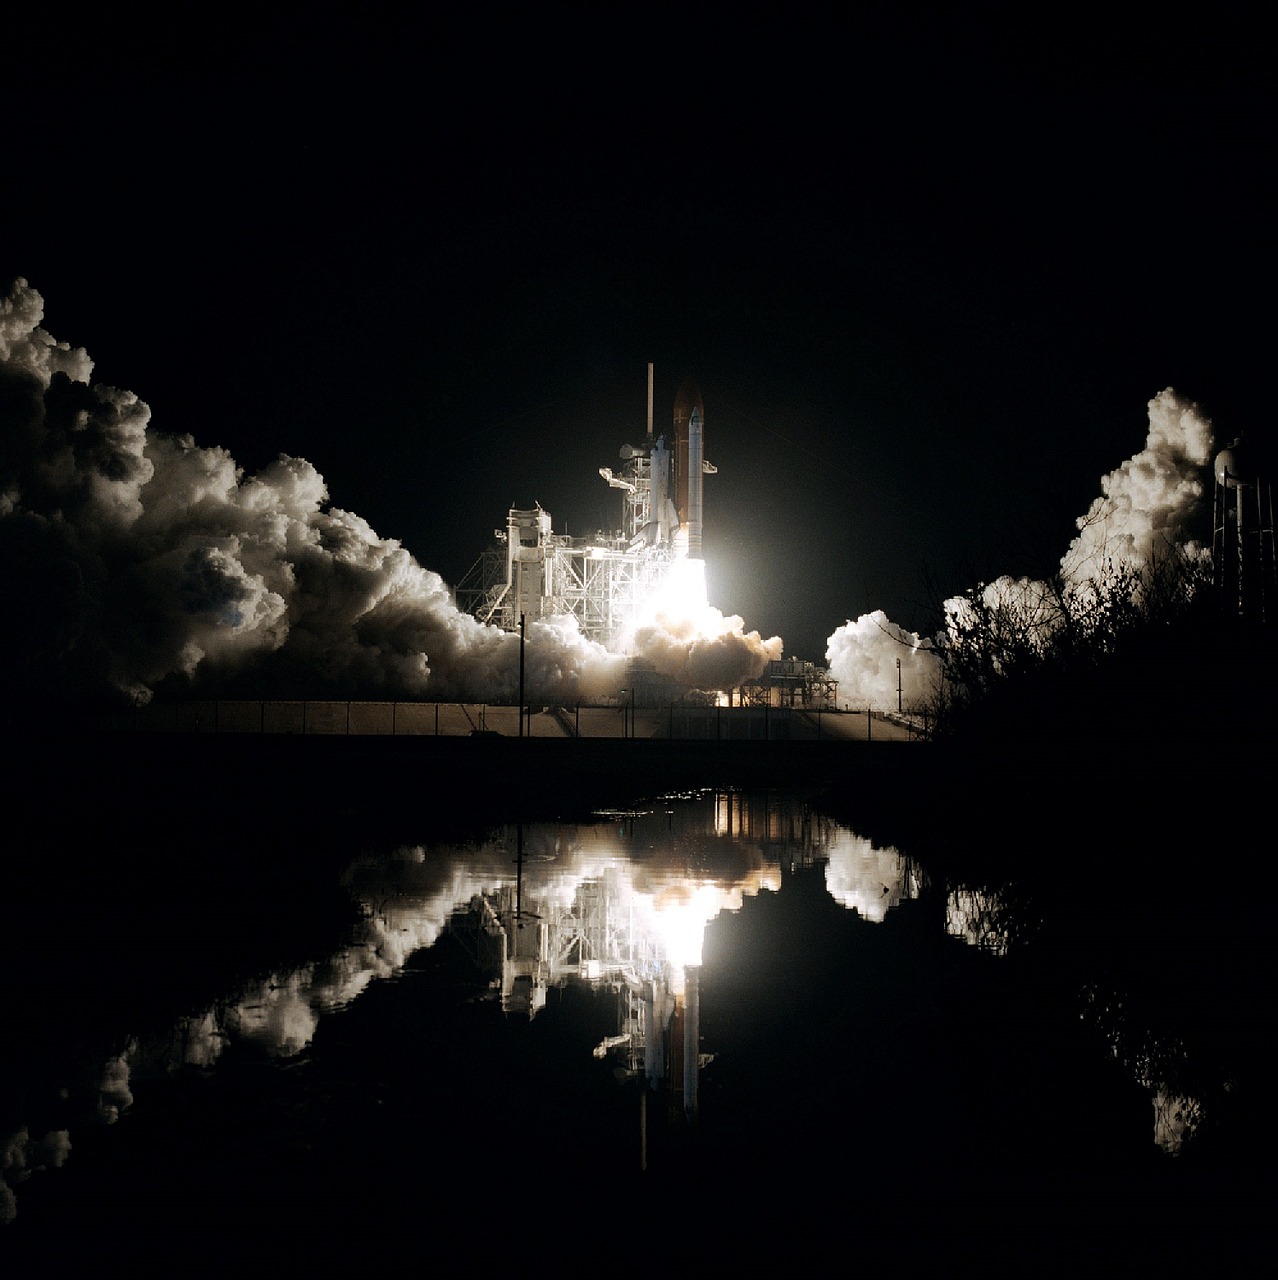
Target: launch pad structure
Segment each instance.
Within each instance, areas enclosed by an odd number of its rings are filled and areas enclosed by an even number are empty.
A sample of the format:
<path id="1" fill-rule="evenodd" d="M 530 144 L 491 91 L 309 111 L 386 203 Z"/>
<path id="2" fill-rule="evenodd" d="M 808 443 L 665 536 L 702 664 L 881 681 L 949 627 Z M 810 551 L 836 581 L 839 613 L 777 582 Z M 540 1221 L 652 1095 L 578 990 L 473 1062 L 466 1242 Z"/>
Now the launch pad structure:
<path id="1" fill-rule="evenodd" d="M 494 530 L 494 545 L 486 549 L 456 589 L 457 606 L 483 622 L 514 632 L 519 630 L 521 617 L 527 622 L 558 615 L 573 615 L 582 635 L 614 651 L 624 644 L 627 630 L 643 605 L 666 578 L 672 558 L 668 548 L 633 547 L 632 535 L 623 532 L 586 538 L 554 533 L 550 514 L 537 505 L 531 509 L 510 508 L 505 529 Z"/>
<path id="2" fill-rule="evenodd" d="M 617 530 L 578 537 L 554 532 L 550 513 L 539 507 L 509 509 L 505 529 L 495 529 L 493 542 L 478 558 L 454 591 L 458 608 L 489 624 L 514 633 L 532 621 L 566 615 L 573 617 L 582 636 L 612 652 L 629 653 L 634 629 L 681 561 L 702 561 L 704 478 L 718 471 L 704 456 L 704 407 L 699 389 L 686 378 L 676 394 L 671 437 L 653 432 L 653 365 L 647 366 L 647 431 L 642 443 L 621 445 L 619 468 L 599 467 L 600 478 L 622 495 L 622 523 Z M 703 691 L 748 705 L 833 706 L 836 690 L 829 673 L 808 662 L 785 658 L 771 663 L 762 677 L 735 691 Z M 639 662 L 627 686 L 651 704 L 675 700 L 676 692 Z"/>
<path id="3" fill-rule="evenodd" d="M 629 628 L 669 575 L 674 560 L 702 558 L 703 477 L 718 470 L 703 458 L 703 410 L 700 392 L 686 379 L 676 398 L 672 441 L 653 431 L 652 366 L 648 365 L 648 415 L 646 439 L 639 445 L 623 444 L 620 468 L 601 467 L 598 474 L 612 487 L 622 492 L 622 527 L 585 538 L 554 533 L 550 514 L 537 505 L 529 509 L 510 508 L 505 529 L 494 530 L 494 544 L 484 552 L 456 589 L 458 607 L 486 623 L 516 632 L 522 618 L 527 622 L 558 615 L 574 616 L 583 636 L 613 651 L 623 651 Z"/>
<path id="4" fill-rule="evenodd" d="M 690 964 L 671 955 L 650 914 L 639 907 L 640 894 L 621 868 L 626 862 L 619 844 L 566 895 L 558 881 L 552 893 L 543 881 L 536 889 L 524 887 L 523 827 L 518 826 L 501 837 L 515 844 L 516 879 L 483 890 L 454 911 L 447 926 L 488 980 L 489 996 L 500 1001 L 502 1012 L 534 1018 L 546 1006 L 549 990 L 573 983 L 616 993 L 616 1030 L 594 1046 L 593 1057 L 615 1059 L 627 1075 L 668 1092 L 673 1108 L 693 1120 L 698 1108 L 699 1070 L 714 1056 L 701 1053 L 699 1006 L 699 958 Z M 761 855 L 760 886 L 777 891 L 784 875 L 820 866 L 838 838 L 838 823 L 824 814 L 777 804 L 768 795 L 723 792 L 713 796 L 713 839 L 744 839 L 756 843 Z M 644 824 L 666 822 L 666 814 L 634 812 L 614 814 L 627 844 L 643 837 Z"/>

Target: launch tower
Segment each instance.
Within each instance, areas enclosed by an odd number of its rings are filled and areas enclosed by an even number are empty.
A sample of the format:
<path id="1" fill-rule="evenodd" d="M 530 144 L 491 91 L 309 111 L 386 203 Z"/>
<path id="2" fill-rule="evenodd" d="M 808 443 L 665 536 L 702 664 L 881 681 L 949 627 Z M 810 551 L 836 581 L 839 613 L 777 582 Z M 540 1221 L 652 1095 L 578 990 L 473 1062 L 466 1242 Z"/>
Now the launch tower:
<path id="1" fill-rule="evenodd" d="M 1276 570 L 1272 492 L 1269 476 L 1255 445 L 1239 437 L 1217 455 L 1214 466 L 1213 569 L 1216 592 L 1223 608 L 1241 618 L 1257 622 L 1273 621 L 1278 602 L 1278 574 Z"/>
<path id="2" fill-rule="evenodd" d="M 494 530 L 494 542 L 460 582 L 456 593 L 458 606 L 483 621 L 513 632 L 521 622 L 567 613 L 575 617 L 582 635 L 615 651 L 624 648 L 627 633 L 667 577 L 673 560 L 702 558 L 703 478 L 718 471 L 704 456 L 704 412 L 700 393 L 693 381 L 685 380 L 676 396 L 672 440 L 653 431 L 652 364 L 648 365 L 647 433 L 641 443 L 621 445 L 619 467 L 600 467 L 599 475 L 622 495 L 621 527 L 589 538 L 555 534 L 550 514 L 539 507 L 509 510 L 505 529 Z"/>

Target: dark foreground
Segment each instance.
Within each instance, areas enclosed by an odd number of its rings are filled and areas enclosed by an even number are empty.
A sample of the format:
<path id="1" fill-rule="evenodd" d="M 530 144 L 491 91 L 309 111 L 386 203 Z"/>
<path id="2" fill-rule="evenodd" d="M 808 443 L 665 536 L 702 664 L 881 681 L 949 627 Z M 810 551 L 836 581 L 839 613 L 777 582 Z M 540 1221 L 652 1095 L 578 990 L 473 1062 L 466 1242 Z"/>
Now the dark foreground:
<path id="1" fill-rule="evenodd" d="M 33 1086 L 90 1045 L 99 1051 L 214 1005 L 253 974 L 302 971 L 334 953 L 361 917 L 342 880 L 352 855 L 410 842 L 478 839 L 496 823 L 585 818 L 683 790 L 779 787 L 884 845 L 895 843 L 930 870 L 932 888 L 873 925 L 831 902 L 818 868 L 797 869 L 707 930 L 702 992 L 702 1044 L 710 1053 L 698 1122 L 653 1127 L 647 1169 L 639 1169 L 639 1095 L 588 1053 L 609 1025 L 596 997 L 569 990 L 532 1022 L 513 1020 L 483 1001 L 468 955 L 439 942 L 318 1031 L 314 1053 L 289 1066 L 233 1053 L 211 1074 L 158 1079 L 116 1127 L 70 1126 L 76 1141 L 65 1167 L 23 1183 L 21 1215 L 0 1239 L 0 1259 L 58 1269 L 70 1239 L 96 1263 L 170 1274 L 223 1272 L 231 1266 L 427 1266 L 464 1257 L 476 1270 L 620 1267 L 736 1271 L 839 1263 L 1035 1275 L 1142 1267 L 1169 1274 L 1235 1273 L 1266 1241 L 1271 1196 L 1268 899 L 1256 850 L 1220 838 L 1209 796 L 1174 822 L 1171 794 L 1137 786 L 1126 804 L 1063 802 L 1059 777 L 986 770 L 917 744 L 612 743 L 202 738 L 33 745 L 5 862 L 3 936 L 6 1118 L 38 1132 L 65 1124 L 67 1101 Z M 1179 1038 L 1195 1049 L 1183 1070 L 1211 1092 L 1213 1124 L 1181 1159 L 1152 1147 L 1149 1102 L 1126 1069 L 1147 1038 L 1150 1055 Z M 1007 928 L 1026 942 L 1013 967 L 945 935 L 943 883 L 996 888 Z M 1124 1033 L 1108 1056 L 1079 1028 L 1082 991 L 1122 995 Z M 16 1048 L 50 1070 L 16 1069 Z"/>
<path id="2" fill-rule="evenodd" d="M 484 821 L 587 814 L 595 808 L 688 789 L 782 787 L 860 789 L 860 783 L 891 785 L 921 767 L 923 743 L 904 741 L 811 740 L 807 741 L 520 738 L 495 734 L 464 737 L 323 736 L 180 734 L 96 734 L 20 738 L 14 743 L 13 792 L 21 814 L 40 828 L 51 815 L 62 821 L 72 817 L 59 797 L 70 797 L 82 812 L 127 809 L 132 822 L 191 818 L 216 799 L 271 825 L 329 827 L 346 822 L 392 825 L 405 814 L 416 826 L 425 808 L 444 816 L 464 805 L 478 805 Z"/>

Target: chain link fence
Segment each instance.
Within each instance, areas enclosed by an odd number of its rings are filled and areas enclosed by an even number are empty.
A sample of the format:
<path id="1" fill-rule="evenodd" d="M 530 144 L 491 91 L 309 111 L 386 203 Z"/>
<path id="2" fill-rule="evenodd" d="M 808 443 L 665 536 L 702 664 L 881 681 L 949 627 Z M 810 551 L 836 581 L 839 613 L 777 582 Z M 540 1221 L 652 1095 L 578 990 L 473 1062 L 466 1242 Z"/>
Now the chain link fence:
<path id="1" fill-rule="evenodd" d="M 511 737 L 612 739 L 649 738 L 680 740 L 908 740 L 926 737 L 926 723 L 864 710 L 813 710 L 791 707 L 732 707 L 677 705 L 655 708 L 613 704 L 525 708 L 522 719 L 516 706 L 461 702 L 300 700 L 206 700 L 149 705 L 111 719 L 110 729 L 146 733 L 377 736 L 446 736 L 497 735 Z"/>

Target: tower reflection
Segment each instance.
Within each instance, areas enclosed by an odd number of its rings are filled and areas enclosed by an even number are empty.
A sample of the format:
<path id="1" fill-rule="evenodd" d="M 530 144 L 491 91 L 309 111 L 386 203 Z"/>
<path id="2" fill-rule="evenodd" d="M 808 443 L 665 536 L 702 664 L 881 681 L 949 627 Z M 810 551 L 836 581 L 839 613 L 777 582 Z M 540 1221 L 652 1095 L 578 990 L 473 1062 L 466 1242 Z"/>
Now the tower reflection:
<path id="1" fill-rule="evenodd" d="M 1017 963 L 1041 943 L 1032 902 L 997 885 L 933 883 L 913 860 L 847 829 L 794 794 L 707 792 L 663 798 L 642 809 L 599 812 L 592 821 L 519 823 L 495 829 L 479 842 L 378 848 L 348 862 L 340 877 L 359 919 L 340 947 L 317 929 L 311 963 L 263 970 L 248 953 L 238 976 L 227 974 L 222 999 L 184 1002 L 189 1011 L 143 1031 L 121 1011 L 115 1033 L 97 1039 L 50 1026 L 47 1038 L 84 1048 L 85 1059 L 71 1064 L 44 1052 L 21 1064 L 12 1044 L 5 1065 L 23 1089 L 0 1099 L 8 1119 L 0 1134 L 0 1219 L 19 1216 L 19 1188 L 73 1161 L 81 1129 L 117 1123 L 153 1103 L 160 1078 L 212 1079 L 231 1062 L 253 1061 L 305 1085 L 307 1069 L 327 1052 L 323 1032 L 351 1012 L 361 1024 L 383 1017 L 382 1056 L 399 1054 L 406 1027 L 426 1045 L 405 1074 L 405 1126 L 450 1133 L 458 1071 L 475 1077 L 462 1090 L 479 1105 L 512 1091 L 513 1046 L 528 1046 L 530 1028 L 553 1046 L 533 1084 L 519 1081 L 523 1104 L 538 1109 L 528 1090 L 555 1089 L 572 1075 L 573 1107 L 583 1070 L 620 1104 L 628 1136 L 637 1109 L 640 1140 L 620 1156 L 630 1170 L 656 1168 L 695 1134 L 698 1143 L 736 1123 L 722 1100 L 730 1094 L 752 1108 L 759 1094 L 736 1081 L 768 1053 L 790 1062 L 796 1037 L 838 1045 L 838 1059 L 868 1064 L 860 1039 L 875 1033 L 874 1001 L 892 1010 L 875 1051 L 885 1060 L 901 1052 L 899 1027 L 912 1025 L 911 1001 L 927 1006 L 939 988 L 925 975 L 946 973 L 959 991 Z M 1082 1020 L 1158 1106 L 1157 1144 L 1176 1151 L 1205 1114 L 1177 1058 L 1145 1036 L 1111 989 L 1091 980 Z M 369 1049 L 356 1067 L 343 1059 L 342 1073 L 369 1076 L 368 1096 L 380 1108 L 389 1070 Z M 300 1098 L 280 1111 L 326 1118 L 323 1106 Z M 808 1093 L 789 1065 L 771 1084 Z M 761 1033 L 780 1009 L 807 1019 Z M 585 1009 L 584 1032 L 554 1034 Z M 152 959 L 158 970 L 173 959 L 158 947 Z M 319 1128 L 297 1140 L 323 1146 Z M 23 1111 L 27 1097 L 58 1099 Z M 559 1056 L 567 1045 L 583 1069 Z M 53 1072 L 40 1088 L 26 1077 Z M 740 949 L 720 945 L 731 930 Z M 795 964 L 809 950 L 820 963 Z"/>

